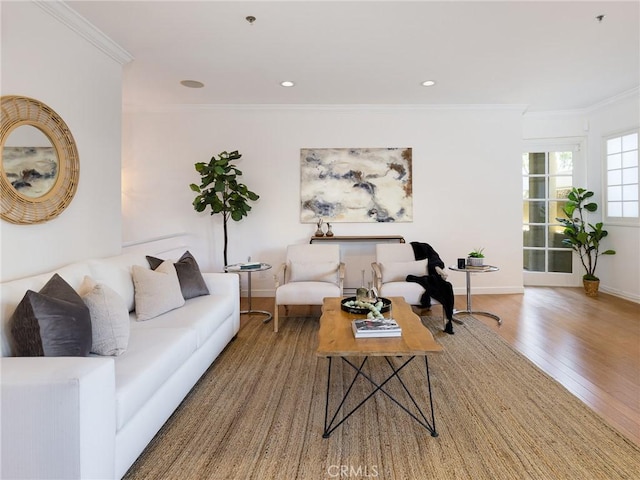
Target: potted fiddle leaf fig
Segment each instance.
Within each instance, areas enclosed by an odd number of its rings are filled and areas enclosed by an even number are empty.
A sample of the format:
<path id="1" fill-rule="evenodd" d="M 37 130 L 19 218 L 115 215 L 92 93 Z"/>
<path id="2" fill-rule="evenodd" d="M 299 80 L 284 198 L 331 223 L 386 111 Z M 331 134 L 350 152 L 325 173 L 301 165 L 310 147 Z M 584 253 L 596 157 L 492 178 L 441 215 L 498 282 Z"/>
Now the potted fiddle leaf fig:
<path id="1" fill-rule="evenodd" d="M 210 206 L 210 215 L 223 214 L 224 246 L 223 252 L 224 264 L 228 265 L 227 257 L 228 235 L 228 220 L 239 221 L 252 209 L 248 202 L 258 200 L 260 196 L 248 189 L 249 188 L 238 180 L 242 173 L 232 162 L 241 158 L 241 154 L 237 150 L 229 153 L 225 151 L 221 152 L 217 157 L 212 157 L 209 163 L 199 162 L 195 164 L 195 169 L 202 176 L 200 185 L 190 183 L 190 189 L 198 194 L 192 202 L 195 211 L 204 212 Z"/>
<path id="2" fill-rule="evenodd" d="M 589 199 L 594 196 L 594 192 L 581 188 L 572 187 L 568 195 L 568 199 L 563 210 L 567 218 L 556 218 L 564 227 L 564 233 L 566 237 L 561 241 L 564 245 L 569 247 L 578 254 L 585 271 L 583 278 L 583 285 L 588 296 L 596 296 L 599 288 L 599 279 L 595 274 L 599 257 L 603 255 L 614 255 L 616 250 L 608 249 L 600 252 L 602 240 L 608 236 L 608 231 L 603 229 L 603 223 L 599 222 L 594 224 L 588 223 L 586 219 L 587 212 L 593 213 L 597 211 L 598 205 Z"/>

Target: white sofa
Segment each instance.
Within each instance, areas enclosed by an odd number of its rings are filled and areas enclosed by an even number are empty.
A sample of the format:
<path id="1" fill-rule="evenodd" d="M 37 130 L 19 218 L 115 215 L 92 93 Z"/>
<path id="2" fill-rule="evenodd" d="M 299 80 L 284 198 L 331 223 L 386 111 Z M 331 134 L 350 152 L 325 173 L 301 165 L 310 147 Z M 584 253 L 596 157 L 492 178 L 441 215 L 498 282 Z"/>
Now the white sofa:
<path id="1" fill-rule="evenodd" d="M 202 273 L 211 294 L 190 299 L 181 307 L 146 321 L 136 321 L 134 309 L 134 286 L 131 274 L 131 265 L 149 266 L 144 254 L 130 253 L 105 259 L 94 259 L 65 266 L 55 271 L 74 288 L 78 289 L 86 275 L 112 288 L 127 302 L 130 312 L 130 336 L 127 350 L 119 356 L 57 357 L 13 357 L 8 320 L 28 289 L 39 291 L 52 276 L 52 272 L 0 284 L 2 357 L 0 361 L 1 417 L 0 475 L 2 479 L 118 479 L 122 477 L 198 380 L 239 330 L 239 279 L 235 273 Z"/>

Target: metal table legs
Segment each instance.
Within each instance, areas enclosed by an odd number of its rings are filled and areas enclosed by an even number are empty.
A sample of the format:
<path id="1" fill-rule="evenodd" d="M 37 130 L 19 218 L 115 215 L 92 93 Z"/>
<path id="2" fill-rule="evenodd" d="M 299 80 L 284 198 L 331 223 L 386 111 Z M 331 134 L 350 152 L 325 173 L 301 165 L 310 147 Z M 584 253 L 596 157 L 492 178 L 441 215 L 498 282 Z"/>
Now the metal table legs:
<path id="1" fill-rule="evenodd" d="M 248 278 L 248 309 L 246 310 L 240 311 L 240 314 L 262 314 L 267 316 L 263 319 L 263 323 L 268 323 L 272 319 L 272 315 L 270 312 L 262 310 L 252 310 L 252 290 L 251 281 L 252 271 L 246 271 Z"/>
<path id="2" fill-rule="evenodd" d="M 480 315 L 487 316 L 496 320 L 498 324 L 502 324 L 501 318 L 497 315 L 489 312 L 483 311 L 476 311 L 472 309 L 471 288 L 471 272 L 468 270 L 465 271 L 466 277 L 466 299 L 467 305 L 466 310 L 455 310 L 454 315 L 460 313 L 474 315 Z"/>
<path id="3" fill-rule="evenodd" d="M 330 421 L 329 418 L 329 394 L 330 390 L 332 357 L 328 357 L 328 367 L 324 425 L 323 438 L 328 438 L 332 432 L 379 391 L 384 394 L 422 426 L 430 432 L 433 437 L 439 436 L 436 429 L 428 361 L 426 354 L 425 356 L 426 376 L 428 388 L 429 400 L 429 405 L 431 413 L 430 420 L 426 417 L 400 376 L 400 371 L 412 361 L 416 356 L 411 356 L 398 367 L 397 369 L 388 356 L 384 357 L 392 372 L 382 383 L 378 384 L 367 374 L 362 370 L 369 357 L 364 357 L 362 363 L 358 366 L 353 363 L 346 357 L 340 357 L 343 361 L 351 366 L 356 372 L 351 382 Z M 376 388 L 350 411 L 339 420 L 336 418 L 346 401 L 354 384 L 359 376 L 361 376 L 370 382 Z M 383 388 L 392 378 L 397 378 L 420 416 L 415 414 L 402 404 Z"/>

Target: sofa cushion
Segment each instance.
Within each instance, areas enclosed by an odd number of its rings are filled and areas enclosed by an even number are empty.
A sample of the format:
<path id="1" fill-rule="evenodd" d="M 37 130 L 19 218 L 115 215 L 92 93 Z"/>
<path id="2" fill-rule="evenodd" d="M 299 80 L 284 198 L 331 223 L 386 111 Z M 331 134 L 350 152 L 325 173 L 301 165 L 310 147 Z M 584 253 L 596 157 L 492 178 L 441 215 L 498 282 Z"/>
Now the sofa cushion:
<path id="1" fill-rule="evenodd" d="M 170 311 L 147 322 L 132 322 L 131 326 L 132 330 L 163 327 L 174 328 L 178 327 L 193 329 L 197 335 L 197 345 L 199 349 L 206 342 L 219 326 L 226 322 L 233 313 L 235 304 L 233 296 L 215 294 L 193 298 L 187 301 L 184 307 Z"/>
<path id="2" fill-rule="evenodd" d="M 75 290 L 58 274 L 54 274 L 39 292 L 28 290 L 13 315 L 10 322 L 17 356 L 87 356 L 90 351 L 92 338 L 90 314 L 89 310 Z"/>
<path id="3" fill-rule="evenodd" d="M 99 355 L 116 356 L 121 354 L 127 349 L 130 332 L 130 324 L 129 313 L 124 300 L 117 292 L 106 285 L 97 283 L 87 275 L 78 292 L 89 309 L 92 328 L 92 343 L 91 352 Z"/>
<path id="4" fill-rule="evenodd" d="M 411 275 L 422 276 L 427 274 L 427 259 L 423 260 L 404 262 L 387 262 L 381 265 L 382 283 L 406 281 L 406 276 Z"/>
<path id="5" fill-rule="evenodd" d="M 209 294 L 210 293 L 204 280 L 197 262 L 190 252 L 186 251 L 174 265 L 175 266 L 182 293 L 184 300 Z M 164 260 L 150 256 L 146 256 L 148 262 L 152 270 L 156 270 L 161 265 Z"/>
<path id="6" fill-rule="evenodd" d="M 156 270 L 151 270 L 135 265 L 132 266 L 132 273 L 135 290 L 135 308 L 137 319 L 141 321 L 148 320 L 169 311 L 184 305 L 185 301 L 182 295 L 175 267 L 172 262 L 167 260 L 162 263 Z"/>
<path id="7" fill-rule="evenodd" d="M 116 406 L 116 421 L 118 430 L 124 426 L 156 392 L 168 378 L 182 366 L 196 350 L 196 335 L 194 330 L 175 328 L 150 328 L 136 329 L 132 328 L 127 351 L 115 358 Z"/>

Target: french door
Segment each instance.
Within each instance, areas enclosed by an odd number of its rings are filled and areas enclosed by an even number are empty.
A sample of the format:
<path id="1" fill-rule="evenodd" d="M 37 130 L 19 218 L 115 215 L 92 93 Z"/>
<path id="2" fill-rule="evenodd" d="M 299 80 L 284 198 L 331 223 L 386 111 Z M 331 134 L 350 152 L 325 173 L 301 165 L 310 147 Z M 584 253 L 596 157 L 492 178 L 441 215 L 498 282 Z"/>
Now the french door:
<path id="1" fill-rule="evenodd" d="M 567 200 L 567 196 L 575 181 L 576 167 L 580 162 L 582 147 L 579 143 L 527 145 L 522 157 L 523 223 L 523 265 L 524 285 L 546 285 L 551 286 L 574 285 L 579 282 L 575 272 L 579 271 L 572 250 L 562 244 L 564 227 L 555 219 L 564 217 L 563 208 Z"/>

